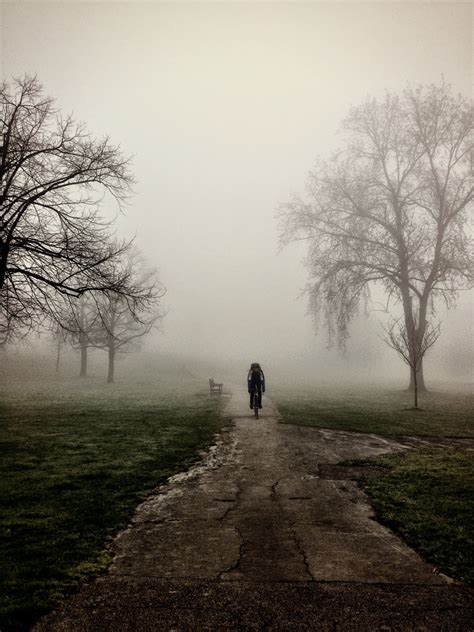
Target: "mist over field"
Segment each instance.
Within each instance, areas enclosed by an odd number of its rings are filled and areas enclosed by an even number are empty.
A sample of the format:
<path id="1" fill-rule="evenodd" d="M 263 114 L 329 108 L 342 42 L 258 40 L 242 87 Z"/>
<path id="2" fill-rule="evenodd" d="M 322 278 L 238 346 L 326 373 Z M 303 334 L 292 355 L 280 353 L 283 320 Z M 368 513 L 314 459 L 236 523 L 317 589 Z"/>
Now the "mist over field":
<path id="1" fill-rule="evenodd" d="M 340 144 L 339 125 L 351 106 L 361 103 L 367 96 L 382 97 L 386 91 L 400 92 L 409 84 L 447 82 L 467 97 L 472 91 L 472 50 L 471 5 L 464 3 L 256 3 L 66 2 L 6 3 L 1 4 L 1 78 L 36 74 L 63 113 L 72 111 L 96 136 L 109 135 L 131 159 L 136 183 L 124 213 L 117 216 L 117 234 L 122 237 L 134 236 L 149 265 L 157 268 L 167 291 L 162 303 L 167 315 L 144 342 L 142 350 L 117 363 L 117 381 L 168 371 L 243 382 L 250 362 L 260 361 L 270 383 L 301 380 L 311 384 L 353 382 L 406 384 L 408 369 L 381 340 L 377 295 L 367 318 L 361 313 L 352 324 L 345 354 L 328 347 L 324 326 L 315 334 L 304 292 L 307 282 L 304 242 L 280 249 L 276 208 L 304 189 L 306 178 L 318 156 L 328 157 Z M 456 309 L 448 313 L 440 305 L 441 337 L 426 357 L 426 382 L 472 383 L 472 293 L 461 292 Z M 41 367 L 54 366 L 56 352 L 42 336 L 38 349 Z M 90 374 L 100 376 L 105 357 L 92 352 Z M 7 353 L 31 354 L 32 340 Z M 111 217 L 118 211 L 106 197 L 102 212 Z M 76 355 L 67 351 L 69 373 L 74 375 Z"/>
<path id="2" fill-rule="evenodd" d="M 116 629 L 430 629 L 468 629 L 474 563 L 471 501 L 473 493 L 474 286 L 472 212 L 474 199 L 473 4 L 466 2 L 182 0 L 0 0 L 0 630 Z"/>

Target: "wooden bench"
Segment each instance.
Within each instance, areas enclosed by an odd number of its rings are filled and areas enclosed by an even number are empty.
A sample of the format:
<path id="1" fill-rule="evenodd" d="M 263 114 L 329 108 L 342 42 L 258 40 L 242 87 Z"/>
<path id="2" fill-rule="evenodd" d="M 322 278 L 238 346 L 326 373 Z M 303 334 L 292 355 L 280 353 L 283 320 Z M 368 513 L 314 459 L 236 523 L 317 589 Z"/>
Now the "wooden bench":
<path id="1" fill-rule="evenodd" d="M 223 384 L 221 383 L 216 383 L 213 378 L 209 378 L 210 396 L 214 393 L 221 395 L 222 393 Z"/>

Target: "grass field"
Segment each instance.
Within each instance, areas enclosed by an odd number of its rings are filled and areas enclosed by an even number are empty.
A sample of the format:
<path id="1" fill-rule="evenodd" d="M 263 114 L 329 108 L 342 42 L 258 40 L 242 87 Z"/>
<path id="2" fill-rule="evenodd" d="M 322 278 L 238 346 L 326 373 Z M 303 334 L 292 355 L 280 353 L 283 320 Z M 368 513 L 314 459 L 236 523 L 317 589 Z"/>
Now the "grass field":
<path id="1" fill-rule="evenodd" d="M 283 422 L 307 426 L 329 428 L 390 436 L 412 435 L 440 437 L 474 437 L 473 395 L 468 393 L 426 393 L 420 395 L 419 410 L 413 409 L 413 394 L 401 391 L 370 391 L 358 389 L 343 389 L 336 391 L 311 392 L 302 390 L 283 393 L 276 401 Z"/>
<path id="2" fill-rule="evenodd" d="M 368 494 L 379 520 L 403 537 L 406 542 L 418 550 L 424 558 L 434 564 L 447 574 L 470 585 L 474 585 L 474 523 L 472 519 L 472 502 L 474 498 L 474 453 L 470 451 L 439 449 L 424 449 L 383 456 L 364 463 L 372 465 L 376 464 L 386 468 L 386 474 L 381 476 L 361 476 L 359 482 Z"/>
<path id="3" fill-rule="evenodd" d="M 193 385 L 175 389 L 162 384 L 94 386 L 91 382 L 70 379 L 59 383 L 38 382 L 22 388 L 1 386 L 0 395 L 0 630 L 24 629 L 55 601 L 57 597 L 87 577 L 104 569 L 109 561 L 103 545 L 128 522 L 136 505 L 155 487 L 172 474 L 190 465 L 197 457 L 197 452 L 209 444 L 214 434 L 222 426 L 218 398 L 209 398 L 207 392 L 199 395 Z"/>

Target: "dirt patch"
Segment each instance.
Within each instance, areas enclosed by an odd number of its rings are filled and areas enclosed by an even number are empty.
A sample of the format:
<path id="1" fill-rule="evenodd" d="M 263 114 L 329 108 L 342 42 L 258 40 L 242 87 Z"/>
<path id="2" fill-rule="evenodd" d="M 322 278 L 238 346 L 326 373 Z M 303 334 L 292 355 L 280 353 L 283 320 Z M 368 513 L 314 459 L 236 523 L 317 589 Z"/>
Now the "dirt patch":
<path id="1" fill-rule="evenodd" d="M 318 472 L 319 478 L 334 480 L 357 480 L 363 477 L 378 477 L 387 475 L 390 471 L 389 469 L 381 466 L 367 463 L 362 465 L 350 465 L 324 464 L 320 464 L 318 467 Z"/>

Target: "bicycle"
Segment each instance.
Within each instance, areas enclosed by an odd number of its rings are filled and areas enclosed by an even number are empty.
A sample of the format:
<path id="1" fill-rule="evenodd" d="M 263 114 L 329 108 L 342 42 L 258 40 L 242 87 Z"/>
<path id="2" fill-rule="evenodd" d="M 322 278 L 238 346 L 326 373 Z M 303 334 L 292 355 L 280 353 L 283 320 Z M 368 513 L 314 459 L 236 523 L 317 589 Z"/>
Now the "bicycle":
<path id="1" fill-rule="evenodd" d="M 255 420 L 259 418 L 259 393 L 257 385 L 254 386 L 253 399 L 253 407 L 255 416 Z"/>

